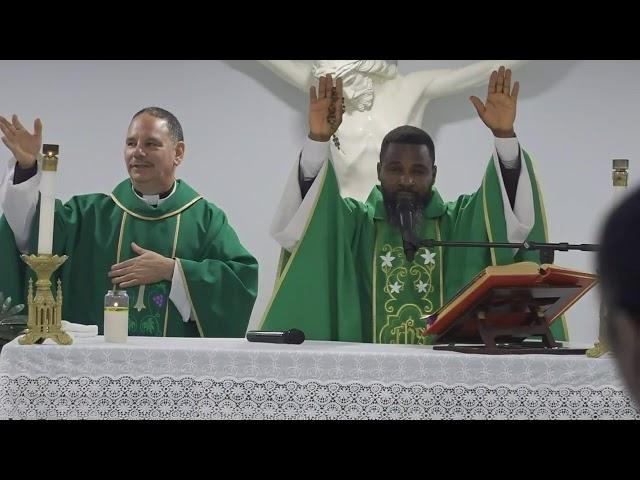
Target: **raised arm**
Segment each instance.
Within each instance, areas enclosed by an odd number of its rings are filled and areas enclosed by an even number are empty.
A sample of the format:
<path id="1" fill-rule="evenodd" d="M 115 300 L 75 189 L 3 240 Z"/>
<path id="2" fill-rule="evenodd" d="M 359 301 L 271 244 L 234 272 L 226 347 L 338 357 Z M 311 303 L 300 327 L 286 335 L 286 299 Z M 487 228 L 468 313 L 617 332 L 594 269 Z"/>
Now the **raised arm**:
<path id="1" fill-rule="evenodd" d="M 296 60 L 259 60 L 257 61 L 263 65 L 283 79 L 297 88 L 306 92 L 311 82 L 311 65 L 307 62 Z"/>
<path id="2" fill-rule="evenodd" d="M 34 123 L 34 134 L 30 133 L 20 122 L 17 115 L 13 115 L 11 122 L 0 115 L 0 130 L 2 134 L 2 140 L 13 155 L 5 175 L 0 181 L 0 206 L 14 234 L 17 248 L 21 251 L 27 251 L 32 223 L 38 201 L 40 176 L 36 165 L 37 157 L 42 145 L 42 122 L 38 118 Z"/>

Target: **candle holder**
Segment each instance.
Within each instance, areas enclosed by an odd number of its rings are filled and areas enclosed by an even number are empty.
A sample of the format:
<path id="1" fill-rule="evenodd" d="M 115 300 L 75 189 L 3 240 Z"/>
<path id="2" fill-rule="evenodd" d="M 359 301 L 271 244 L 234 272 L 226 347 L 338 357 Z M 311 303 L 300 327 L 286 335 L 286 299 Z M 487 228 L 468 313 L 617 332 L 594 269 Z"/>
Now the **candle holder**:
<path id="1" fill-rule="evenodd" d="M 42 171 L 52 171 L 56 173 L 57 169 L 59 150 L 59 145 L 53 144 L 43 144 L 42 148 L 43 152 L 43 158 Z"/>
<path id="2" fill-rule="evenodd" d="M 599 313 L 599 319 L 598 340 L 593 347 L 587 350 L 586 355 L 591 358 L 597 358 L 610 351 L 610 347 L 608 339 L 606 326 L 609 320 L 608 319 L 609 312 L 605 304 L 601 302 Z M 629 163 L 628 159 L 614 159 L 612 162 L 612 182 L 617 203 L 621 198 L 621 194 L 625 192 L 628 186 L 628 173 Z"/>
<path id="3" fill-rule="evenodd" d="M 22 259 L 37 275 L 35 296 L 33 292 L 33 281 L 29 279 L 28 296 L 28 308 L 27 333 L 18 340 L 21 345 L 39 344 L 48 338 L 52 338 L 57 344 L 68 345 L 73 343 L 72 338 L 62 330 L 62 310 L 63 300 L 61 283 L 58 279 L 55 300 L 51 289 L 52 283 L 50 279 L 51 275 L 67 260 L 68 256 L 48 255 L 21 255 Z"/>
<path id="4" fill-rule="evenodd" d="M 72 344 L 72 338 L 62 330 L 62 307 L 63 303 L 61 283 L 58 279 L 55 297 L 52 291 L 52 283 L 50 279 L 53 273 L 67 260 L 67 256 L 52 255 L 54 213 L 55 209 L 54 184 L 58 161 L 59 146 L 52 144 L 43 144 L 42 178 L 40 189 L 41 196 L 40 203 L 40 220 L 37 255 L 21 255 L 22 260 L 36 273 L 36 290 L 34 295 L 33 286 L 33 280 L 29 279 L 27 298 L 28 311 L 27 328 L 26 334 L 19 339 L 19 343 L 23 345 L 43 343 L 46 338 L 51 338 L 59 344 L 67 345 Z"/>

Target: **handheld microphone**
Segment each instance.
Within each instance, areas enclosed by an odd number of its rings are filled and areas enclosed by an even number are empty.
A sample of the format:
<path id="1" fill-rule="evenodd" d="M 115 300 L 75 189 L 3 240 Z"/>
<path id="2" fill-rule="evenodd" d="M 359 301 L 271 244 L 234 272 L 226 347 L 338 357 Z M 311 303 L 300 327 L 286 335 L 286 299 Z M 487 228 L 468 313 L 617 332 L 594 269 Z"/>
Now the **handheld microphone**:
<path id="1" fill-rule="evenodd" d="M 399 223 L 402 235 L 404 252 L 407 259 L 410 263 L 414 260 L 416 249 L 416 243 L 414 239 L 414 221 L 413 219 L 414 205 L 411 200 L 402 198 L 398 203 L 397 207 Z"/>
<path id="2" fill-rule="evenodd" d="M 285 344 L 300 344 L 304 342 L 305 336 L 302 330 L 294 329 L 283 331 L 248 331 L 245 338 L 250 342 Z"/>

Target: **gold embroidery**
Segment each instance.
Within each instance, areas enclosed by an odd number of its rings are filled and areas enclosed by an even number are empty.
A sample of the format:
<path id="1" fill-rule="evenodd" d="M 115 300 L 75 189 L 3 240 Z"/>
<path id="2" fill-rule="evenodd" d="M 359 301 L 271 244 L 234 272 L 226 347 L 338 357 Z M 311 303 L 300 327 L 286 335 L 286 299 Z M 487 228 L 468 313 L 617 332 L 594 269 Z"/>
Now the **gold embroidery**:
<path id="1" fill-rule="evenodd" d="M 388 315 L 386 321 L 380 332 L 379 337 L 379 343 L 402 344 L 425 344 L 426 338 L 423 334 L 423 329 L 415 324 L 420 317 L 420 306 L 413 304 L 406 304 L 401 307 L 396 315 Z"/>
<path id="2" fill-rule="evenodd" d="M 201 195 L 195 198 L 188 203 L 176 210 L 168 213 L 159 217 L 150 217 L 141 215 L 134 212 L 128 209 L 112 194 L 111 195 L 112 199 L 116 205 L 127 213 L 135 218 L 148 221 L 156 221 L 163 220 L 170 217 L 178 214 L 184 211 L 203 198 Z"/>
<path id="3" fill-rule="evenodd" d="M 443 263 L 443 247 L 441 246 L 437 248 L 439 248 L 439 261 L 440 269 L 439 267 L 440 287 L 440 303 L 439 307 L 444 306 L 444 287 L 445 287 L 443 279 L 443 270 L 444 272 Z M 436 222 L 436 239 L 441 242 L 440 223 L 440 218 L 438 218 Z"/>
<path id="4" fill-rule="evenodd" d="M 127 215 L 126 211 L 123 211 L 123 214 L 121 222 L 119 237 L 117 248 L 117 254 L 116 263 L 120 263 L 121 253 L 122 241 L 124 232 L 124 228 Z"/>
<path id="5" fill-rule="evenodd" d="M 384 308 L 385 312 L 392 313 L 396 310 L 391 304 L 397 300 L 397 298 L 394 294 L 399 294 L 406 283 L 401 279 L 407 277 L 407 269 L 404 265 L 405 263 L 403 251 L 402 247 L 397 247 L 393 248 L 391 245 L 387 244 L 382 249 L 382 253 L 387 253 L 388 257 L 401 262 L 397 267 L 393 267 L 393 261 L 391 261 L 392 265 L 391 267 L 383 264 L 381 268 L 385 276 L 385 282 L 383 290 L 389 298 L 385 301 Z M 390 257 L 391 254 L 395 254 L 395 257 Z M 391 280 L 395 280 L 393 284 Z M 395 291 L 396 287 L 399 291 Z"/>
<path id="6" fill-rule="evenodd" d="M 427 265 L 413 265 L 410 270 L 411 275 L 415 279 L 413 283 L 417 293 L 423 295 L 419 298 L 425 302 L 424 315 L 433 312 L 433 304 L 429 297 L 434 290 L 432 279 L 432 273 L 435 268 L 435 265 L 429 264 Z M 421 292 L 419 286 L 423 287 Z M 424 278 L 426 282 L 423 281 L 423 274 Z"/>
<path id="7" fill-rule="evenodd" d="M 173 246 L 172 249 L 172 253 L 171 258 L 175 258 L 180 226 L 181 214 L 178 214 L 176 221 L 176 225 L 175 229 Z M 164 323 L 163 336 L 167 335 L 168 320 L 169 308 L 169 301 L 167 301 L 166 306 L 165 319 Z M 177 268 L 177 265 L 174 265 L 174 268 Z M 186 289 L 186 284 L 185 287 Z"/>
<path id="8" fill-rule="evenodd" d="M 194 317 L 198 331 L 201 337 L 204 337 L 203 329 L 202 328 L 198 315 L 191 297 L 187 281 L 180 259 L 176 259 L 176 268 L 179 268 L 179 271 L 182 277 L 183 282 L 187 295 Z"/>
<path id="9" fill-rule="evenodd" d="M 386 244 L 380 249 L 375 251 L 375 261 L 380 263 L 380 269 L 384 276 L 384 285 L 382 289 L 385 299 L 384 304 L 385 322 L 376 336 L 374 319 L 374 338 L 380 343 L 395 343 L 424 344 L 426 340 L 422 334 L 423 328 L 418 325 L 421 316 L 434 312 L 433 301 L 429 298 L 435 289 L 433 282 L 433 274 L 436 268 L 437 254 L 423 247 L 419 249 L 416 256 L 418 260 L 424 259 L 423 265 L 417 261 L 408 266 L 402 247 L 394 247 L 390 244 Z M 421 301 L 420 305 L 413 303 L 403 303 L 402 293 L 404 288 L 411 284 Z M 404 296 L 415 293 L 413 291 L 404 293 Z M 374 291 L 374 316 L 375 314 L 375 295 Z M 373 267 L 376 272 L 378 263 Z M 375 281 L 374 288 L 377 292 Z"/>
<path id="10" fill-rule="evenodd" d="M 373 255 L 372 276 L 372 339 L 372 343 L 377 343 L 377 338 L 376 334 L 377 330 L 376 316 L 377 308 L 377 265 L 378 241 L 378 237 L 376 234 L 375 238 Z"/>
<path id="11" fill-rule="evenodd" d="M 482 187 L 483 203 L 483 207 L 486 229 L 488 237 L 489 242 L 492 243 L 493 239 L 492 231 L 488 212 L 486 196 L 486 184 L 487 176 L 485 175 L 483 179 Z M 496 254 L 494 248 L 490 248 L 490 253 L 491 257 L 492 265 L 497 265 Z"/>

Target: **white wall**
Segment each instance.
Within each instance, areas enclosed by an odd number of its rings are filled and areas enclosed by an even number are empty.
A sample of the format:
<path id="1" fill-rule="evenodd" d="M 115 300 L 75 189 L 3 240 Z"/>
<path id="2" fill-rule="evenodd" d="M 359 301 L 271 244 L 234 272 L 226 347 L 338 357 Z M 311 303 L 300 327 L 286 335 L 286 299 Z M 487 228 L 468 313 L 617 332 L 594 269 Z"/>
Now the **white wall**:
<path id="1" fill-rule="evenodd" d="M 123 162 L 124 137 L 131 115 L 144 106 L 157 105 L 172 111 L 182 121 L 187 147 L 186 159 L 178 174 L 225 211 L 245 246 L 257 257 L 260 264 L 260 292 L 251 322 L 257 321 L 270 297 L 279 250 L 267 231 L 285 179 L 306 132 L 306 97 L 257 63 L 249 61 L 0 61 L 0 113 L 6 117 L 17 112 L 26 123 L 39 116 L 43 119 L 45 143 L 60 143 L 59 197 L 64 200 L 77 193 L 107 192 L 126 175 Z M 640 104 L 640 61 L 535 61 L 517 71 L 514 76 L 522 82 L 516 130 L 522 143 L 536 158 L 543 185 L 552 241 L 596 242 L 599 225 L 610 202 L 611 187 L 610 170 L 611 158 L 630 158 L 632 186 L 639 159 L 637 108 Z M 471 93 L 483 97 L 484 88 L 433 102 L 427 107 L 424 127 L 435 139 L 439 169 L 438 186 L 446 199 L 477 188 L 491 147 L 491 134 L 477 117 L 468 97 Z M 572 340 L 593 342 L 597 331 L 597 295 L 591 294 L 571 309 L 568 316 Z M 415 61 L 399 61 L 399 69 L 403 74 L 422 69 L 466 65 L 469 61 Z M 557 264 L 591 270 L 593 257 L 587 253 L 559 253 L 556 258 Z M 0 155 L 8 158 L 8 151 L 0 146 Z"/>

